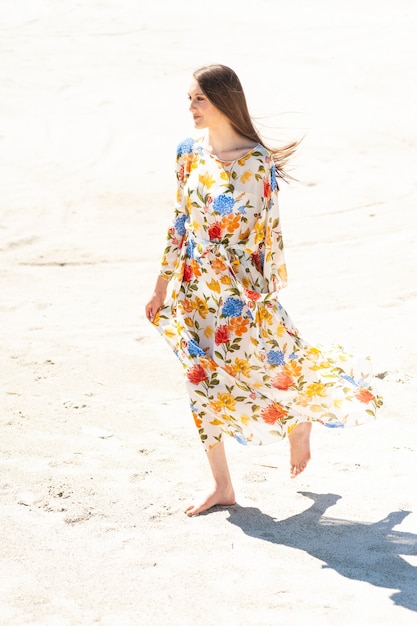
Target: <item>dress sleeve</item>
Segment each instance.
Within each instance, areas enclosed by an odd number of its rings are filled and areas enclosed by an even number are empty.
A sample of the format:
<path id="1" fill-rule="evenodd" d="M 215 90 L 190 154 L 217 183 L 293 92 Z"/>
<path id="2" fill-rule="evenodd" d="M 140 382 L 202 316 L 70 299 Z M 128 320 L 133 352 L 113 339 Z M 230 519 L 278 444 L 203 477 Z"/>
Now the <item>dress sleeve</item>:
<path id="1" fill-rule="evenodd" d="M 278 195 L 279 189 L 277 179 L 275 166 L 272 164 L 270 168 L 270 172 L 264 184 L 264 193 L 266 204 L 265 238 L 264 276 L 270 293 L 278 291 L 287 285 L 287 273 L 285 261 L 283 241 L 278 201 Z"/>
<path id="2" fill-rule="evenodd" d="M 177 182 L 177 189 L 172 220 L 167 233 L 165 250 L 164 250 L 161 263 L 160 275 L 169 281 L 177 267 L 180 257 L 181 248 L 183 243 L 186 232 L 185 225 L 188 219 L 189 213 L 187 200 L 184 194 L 184 186 L 189 173 L 190 166 L 194 141 L 193 139 L 188 139 L 178 144 L 175 169 L 175 173 Z"/>

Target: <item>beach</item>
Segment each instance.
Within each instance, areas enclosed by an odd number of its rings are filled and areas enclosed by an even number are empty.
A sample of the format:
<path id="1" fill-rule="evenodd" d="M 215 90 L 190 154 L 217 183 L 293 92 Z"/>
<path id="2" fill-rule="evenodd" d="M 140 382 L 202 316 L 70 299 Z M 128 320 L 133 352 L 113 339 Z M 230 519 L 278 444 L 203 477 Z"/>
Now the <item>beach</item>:
<path id="1" fill-rule="evenodd" d="M 0 9 L 0 160 L 2 191 L 0 198 L 0 362 L 1 416 L 0 626 L 146 626 L 177 625 L 290 626 L 319 621 L 326 626 L 414 624 L 417 616 L 417 439 L 413 413 L 417 402 L 417 235 L 416 202 L 417 8 L 412 0 L 331 2 L 219 2 L 199 6 L 186 0 L 155 3 L 107 0 L 54 2 L 50 0 L 2 1 Z M 312 460 L 296 480 L 290 480 L 288 443 L 255 448 L 225 441 L 238 502 L 189 519 L 182 511 L 210 481 L 208 464 L 192 420 L 179 363 L 144 314 L 158 271 L 175 196 L 174 166 L 177 142 L 194 133 L 186 96 L 192 71 L 201 65 L 220 62 L 235 68 L 242 81 L 255 122 L 269 142 L 301 141 L 290 171 L 295 180 L 280 185 L 280 202 L 289 279 L 281 301 L 307 340 L 325 345 L 341 344 L 356 354 L 370 355 L 384 405 L 374 423 L 337 432 L 314 425 L 312 437 Z"/>

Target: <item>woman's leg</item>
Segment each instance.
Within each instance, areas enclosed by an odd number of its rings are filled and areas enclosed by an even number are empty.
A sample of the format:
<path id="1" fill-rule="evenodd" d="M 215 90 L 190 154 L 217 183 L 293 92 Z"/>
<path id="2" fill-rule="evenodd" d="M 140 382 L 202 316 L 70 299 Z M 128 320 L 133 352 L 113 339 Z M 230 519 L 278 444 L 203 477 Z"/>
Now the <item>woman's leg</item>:
<path id="1" fill-rule="evenodd" d="M 310 437 L 312 425 L 311 422 L 304 422 L 299 424 L 289 432 L 288 436 L 290 445 L 290 474 L 291 478 L 295 478 L 297 476 L 306 468 L 307 464 L 311 457 L 310 450 Z"/>
<path id="2" fill-rule="evenodd" d="M 226 506 L 235 504 L 235 496 L 231 480 L 225 452 L 224 443 L 222 442 L 213 447 L 207 452 L 207 456 L 210 466 L 214 483 L 213 487 L 208 493 L 204 495 L 194 504 L 188 506 L 185 512 L 188 516 L 194 516 L 216 505 L 222 505 Z"/>

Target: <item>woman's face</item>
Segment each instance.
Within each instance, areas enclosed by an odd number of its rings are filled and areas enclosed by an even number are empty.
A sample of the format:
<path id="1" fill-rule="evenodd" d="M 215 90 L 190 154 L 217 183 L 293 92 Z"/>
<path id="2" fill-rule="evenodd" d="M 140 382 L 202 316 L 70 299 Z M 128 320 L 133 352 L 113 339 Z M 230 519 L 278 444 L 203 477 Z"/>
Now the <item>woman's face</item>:
<path id="1" fill-rule="evenodd" d="M 224 120 L 224 116 L 208 99 L 203 93 L 197 81 L 193 77 L 190 87 L 188 96 L 190 101 L 189 109 L 193 116 L 195 128 L 213 128 L 219 125 L 220 122 Z"/>

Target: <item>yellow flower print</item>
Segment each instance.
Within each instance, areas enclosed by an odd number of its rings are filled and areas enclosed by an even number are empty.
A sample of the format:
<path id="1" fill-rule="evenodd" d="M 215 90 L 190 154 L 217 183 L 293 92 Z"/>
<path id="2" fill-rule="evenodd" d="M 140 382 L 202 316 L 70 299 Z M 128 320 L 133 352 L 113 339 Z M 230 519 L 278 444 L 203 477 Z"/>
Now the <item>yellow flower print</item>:
<path id="1" fill-rule="evenodd" d="M 323 407 L 317 404 L 313 404 L 311 405 L 310 406 L 310 410 L 317 413 L 323 413 Z"/>
<path id="2" fill-rule="evenodd" d="M 204 336 L 209 339 L 210 338 L 213 336 L 214 332 L 214 330 L 212 326 L 206 326 L 204 330 Z"/>
<path id="3" fill-rule="evenodd" d="M 317 370 L 325 369 L 329 369 L 330 367 L 330 363 L 327 361 L 320 361 L 322 362 L 315 363 L 310 369 L 314 371 Z"/>
<path id="4" fill-rule="evenodd" d="M 240 182 L 244 184 L 250 180 L 252 176 L 252 172 L 250 170 L 246 170 L 241 176 L 240 178 Z"/>
<path id="5" fill-rule="evenodd" d="M 261 324 L 264 321 L 268 326 L 272 325 L 273 321 L 273 317 L 271 313 L 266 306 L 259 306 L 256 312 L 256 319 L 257 323 Z"/>
<path id="6" fill-rule="evenodd" d="M 193 309 L 197 310 L 200 316 L 204 319 L 205 319 L 208 313 L 209 312 L 207 303 L 202 299 L 197 296 L 195 300 L 196 301 L 192 301 Z"/>
<path id="7" fill-rule="evenodd" d="M 220 285 L 219 281 L 218 281 L 213 278 L 211 281 L 206 283 L 208 288 L 213 291 L 217 293 L 220 293 Z"/>
<path id="8" fill-rule="evenodd" d="M 287 282 L 288 278 L 286 265 L 284 264 L 283 264 L 278 267 L 278 274 L 282 281 L 285 283 Z"/>
<path id="9" fill-rule="evenodd" d="M 233 412 L 236 408 L 236 401 L 233 395 L 229 393 L 225 392 L 226 393 L 218 393 L 217 397 L 219 402 L 221 402 L 223 407 Z"/>
<path id="10" fill-rule="evenodd" d="M 196 169 L 199 165 L 199 155 L 191 153 L 188 157 L 188 161 L 186 157 L 185 162 L 186 165 L 187 163 L 187 162 L 191 161 L 190 170 L 192 169 Z"/>
<path id="11" fill-rule="evenodd" d="M 319 349 L 314 347 L 310 347 L 307 352 L 307 353 L 309 356 L 317 358 L 318 355 L 320 355 L 320 351 Z"/>
<path id="12" fill-rule="evenodd" d="M 312 383 L 311 384 L 307 386 L 306 390 L 305 390 L 307 395 L 312 398 L 312 397 L 316 396 L 321 397 L 327 397 L 327 389 L 323 383 Z"/>
<path id="13" fill-rule="evenodd" d="M 255 236 L 255 244 L 261 243 L 264 239 L 264 226 L 263 222 L 259 221 L 257 221 L 254 228 Z"/>
<path id="14" fill-rule="evenodd" d="M 238 160 L 238 165 L 242 167 L 243 166 L 244 166 L 246 162 L 252 155 L 252 151 L 251 151 Z"/>
<path id="15" fill-rule="evenodd" d="M 276 333 L 278 337 L 282 337 L 284 335 L 285 331 L 285 327 L 283 323 L 281 322 L 280 322 L 277 327 Z"/>
<path id="16" fill-rule="evenodd" d="M 193 327 L 194 323 L 193 319 L 190 317 L 186 317 L 185 319 L 184 317 L 184 322 L 186 325 L 187 326 L 191 328 Z"/>
<path id="17" fill-rule="evenodd" d="M 251 369 L 249 363 L 246 359 L 241 359 L 236 357 L 235 360 L 235 364 L 237 372 L 242 374 L 244 376 L 249 377 L 250 375 Z"/>
<path id="18" fill-rule="evenodd" d="M 307 395 L 303 394 L 299 394 L 294 403 L 303 407 L 307 407 L 309 406 L 311 401 L 309 397 Z"/>
<path id="19" fill-rule="evenodd" d="M 222 170 L 221 174 L 220 172 L 220 177 L 222 180 L 229 181 L 230 179 L 230 172 L 226 170 Z"/>
<path id="20" fill-rule="evenodd" d="M 230 276 L 226 275 L 224 275 L 220 278 L 220 282 L 225 285 L 230 285 L 232 281 Z"/>
<path id="21" fill-rule="evenodd" d="M 215 182 L 213 178 L 213 177 L 208 174 L 203 174 L 205 175 L 199 175 L 199 182 L 203 185 L 208 189 L 210 189 L 214 183 Z"/>
<path id="22" fill-rule="evenodd" d="M 250 229 L 248 228 L 240 234 L 239 239 L 241 241 L 245 241 L 250 235 Z"/>

